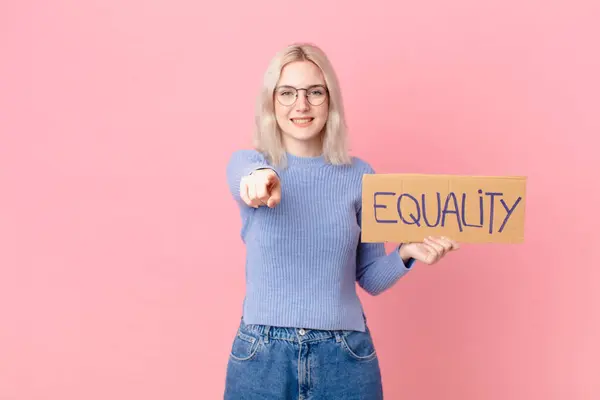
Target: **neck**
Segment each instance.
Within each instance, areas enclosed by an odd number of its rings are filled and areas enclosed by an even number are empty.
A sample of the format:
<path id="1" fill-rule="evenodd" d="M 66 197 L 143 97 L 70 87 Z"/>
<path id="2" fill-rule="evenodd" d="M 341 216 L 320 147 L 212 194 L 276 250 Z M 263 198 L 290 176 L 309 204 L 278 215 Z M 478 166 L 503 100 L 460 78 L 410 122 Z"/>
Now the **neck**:
<path id="1" fill-rule="evenodd" d="M 322 138 L 318 137 L 313 140 L 305 141 L 295 140 L 292 138 L 284 137 L 283 143 L 287 153 L 288 153 L 297 157 L 317 157 L 322 155 L 323 151 L 321 139 Z"/>

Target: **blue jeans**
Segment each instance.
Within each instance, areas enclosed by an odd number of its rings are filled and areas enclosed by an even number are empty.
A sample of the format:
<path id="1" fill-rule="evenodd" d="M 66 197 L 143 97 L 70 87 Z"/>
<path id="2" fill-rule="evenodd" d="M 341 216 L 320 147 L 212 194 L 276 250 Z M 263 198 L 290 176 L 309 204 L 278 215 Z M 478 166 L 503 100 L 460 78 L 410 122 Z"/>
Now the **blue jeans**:
<path id="1" fill-rule="evenodd" d="M 242 320 L 233 342 L 227 366 L 226 382 L 224 396 L 225 400 L 376 400 L 383 399 L 381 374 L 378 359 L 369 329 L 364 332 L 342 330 L 338 331 L 313 330 L 297 328 L 287 328 L 259 325 L 246 325 Z"/>

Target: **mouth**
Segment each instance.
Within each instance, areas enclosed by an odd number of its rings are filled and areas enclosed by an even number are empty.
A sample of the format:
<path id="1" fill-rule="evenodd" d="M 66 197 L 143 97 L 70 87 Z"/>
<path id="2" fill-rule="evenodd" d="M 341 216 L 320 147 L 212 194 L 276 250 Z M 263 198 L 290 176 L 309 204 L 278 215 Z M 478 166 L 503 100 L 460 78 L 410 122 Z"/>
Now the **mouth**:
<path id="1" fill-rule="evenodd" d="M 314 118 L 310 117 L 307 117 L 303 118 L 291 118 L 290 121 L 296 126 L 300 127 L 304 127 L 308 126 L 313 122 Z"/>

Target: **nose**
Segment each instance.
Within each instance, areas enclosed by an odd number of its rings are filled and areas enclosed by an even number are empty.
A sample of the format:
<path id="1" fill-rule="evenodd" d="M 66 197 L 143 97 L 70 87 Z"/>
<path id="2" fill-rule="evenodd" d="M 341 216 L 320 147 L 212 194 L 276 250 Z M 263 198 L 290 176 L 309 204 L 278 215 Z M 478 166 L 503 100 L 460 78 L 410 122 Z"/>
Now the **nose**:
<path id="1" fill-rule="evenodd" d="M 297 111 L 304 111 L 308 109 L 310 107 L 307 99 L 307 95 L 305 91 L 301 90 L 302 91 L 298 91 L 297 95 L 296 106 Z"/>

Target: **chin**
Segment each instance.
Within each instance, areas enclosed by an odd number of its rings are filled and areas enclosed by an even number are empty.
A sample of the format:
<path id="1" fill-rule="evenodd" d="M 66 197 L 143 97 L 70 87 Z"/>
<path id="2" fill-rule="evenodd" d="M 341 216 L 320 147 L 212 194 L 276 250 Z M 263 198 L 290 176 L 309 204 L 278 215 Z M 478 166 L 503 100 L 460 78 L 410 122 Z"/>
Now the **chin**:
<path id="1" fill-rule="evenodd" d="M 303 139 L 305 140 L 310 139 L 314 139 L 314 138 L 319 136 L 320 131 L 314 130 L 294 130 L 294 129 L 289 132 L 291 136 L 297 139 Z"/>
<path id="2" fill-rule="evenodd" d="M 302 131 L 304 132 L 292 131 L 286 131 L 288 132 L 284 132 L 284 135 L 296 141 L 300 141 L 307 142 L 313 141 L 320 136 L 320 132 L 310 132 Z"/>

